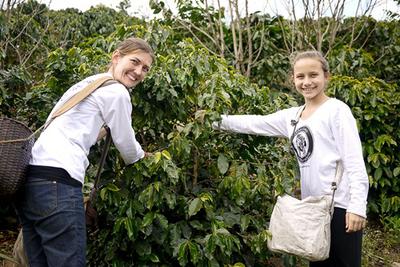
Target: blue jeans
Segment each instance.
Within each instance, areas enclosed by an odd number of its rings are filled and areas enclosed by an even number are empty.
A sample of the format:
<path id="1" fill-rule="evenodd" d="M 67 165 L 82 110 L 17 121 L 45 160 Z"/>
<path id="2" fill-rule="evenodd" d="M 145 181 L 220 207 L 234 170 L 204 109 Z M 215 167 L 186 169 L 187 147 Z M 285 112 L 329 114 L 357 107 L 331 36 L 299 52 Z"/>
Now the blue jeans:
<path id="1" fill-rule="evenodd" d="M 24 246 L 29 261 L 29 265 L 34 267 L 39 266 L 72 266 L 74 267 L 85 266 L 86 262 L 86 233 L 85 216 L 83 204 L 83 197 L 81 188 L 57 182 L 37 178 L 29 177 L 24 189 L 22 200 L 18 207 L 18 213 L 22 223 L 23 231 Z"/>

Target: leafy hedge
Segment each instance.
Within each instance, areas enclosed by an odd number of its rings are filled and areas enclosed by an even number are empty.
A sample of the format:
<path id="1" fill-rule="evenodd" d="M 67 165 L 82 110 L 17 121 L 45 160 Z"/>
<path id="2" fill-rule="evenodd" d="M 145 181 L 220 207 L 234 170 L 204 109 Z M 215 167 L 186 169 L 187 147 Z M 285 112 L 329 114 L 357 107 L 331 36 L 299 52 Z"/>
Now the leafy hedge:
<path id="1" fill-rule="evenodd" d="M 159 48 L 157 61 L 145 83 L 136 88 L 131 96 L 134 106 L 133 122 L 139 139 L 149 152 L 166 146 L 151 157 L 128 167 L 124 167 L 116 151 L 112 151 L 103 180 L 108 181 L 102 190 L 97 205 L 102 218 L 99 231 L 90 235 L 89 261 L 92 266 L 113 265 L 128 266 L 134 264 L 142 266 L 161 265 L 201 266 L 242 263 L 251 266 L 263 265 L 270 255 L 264 244 L 268 235 L 266 230 L 275 192 L 292 191 L 294 163 L 287 150 L 286 142 L 278 139 L 220 133 L 215 133 L 209 125 L 222 113 L 254 113 L 263 114 L 297 104 L 292 96 L 276 92 L 250 84 L 223 61 L 196 46 L 189 38 L 176 44 L 169 40 L 168 28 L 154 26 L 152 35 L 147 35 L 153 45 Z M 370 197 L 370 212 L 392 215 L 398 210 L 398 184 L 395 178 L 398 174 L 398 160 L 396 152 L 398 139 L 394 130 L 398 124 L 398 95 L 396 85 L 389 85 L 378 79 L 370 78 L 359 80 L 345 76 L 334 76 L 330 83 L 329 94 L 343 100 L 351 106 L 360 128 L 368 170 L 372 187 Z M 76 65 L 86 66 L 82 59 L 90 61 L 87 55 L 109 46 L 109 40 L 120 39 L 133 32 L 137 35 L 145 37 L 147 32 L 141 27 L 121 27 L 111 38 L 84 43 L 79 49 L 73 48 L 68 51 L 59 50 L 57 56 L 64 65 L 63 77 L 58 77 L 58 63 L 53 58 L 48 66 L 50 81 L 54 78 L 69 80 L 82 74 L 67 71 L 76 69 Z M 67 53 L 69 60 L 62 60 Z"/>
<path id="2" fill-rule="evenodd" d="M 400 170 L 399 148 L 400 142 L 400 135 L 398 130 L 400 126 L 400 95 L 399 88 L 395 85 L 388 84 L 381 80 L 372 77 L 359 80 L 345 76 L 337 76 L 332 79 L 329 93 L 349 104 L 357 120 L 364 151 L 364 155 L 371 186 L 369 197 L 369 203 L 370 213 L 385 216 L 393 216 L 397 214 L 400 209 L 400 184 L 399 180 Z"/>
<path id="3" fill-rule="evenodd" d="M 284 191 L 291 192 L 295 184 L 294 178 L 295 161 L 288 151 L 286 140 L 216 132 L 211 129 L 211 123 L 223 113 L 264 114 L 295 105 L 297 96 L 280 92 L 274 89 L 251 84 L 224 61 L 197 46 L 191 39 L 176 40 L 171 28 L 154 23 L 148 25 L 120 26 L 108 36 L 88 37 L 76 45 L 57 49 L 50 53 L 43 67 L 42 79 L 35 82 L 35 86 L 25 94 L 21 91 L 11 92 L 9 85 L 22 88 L 34 83 L 25 68 L 8 68 L 0 72 L 0 114 L 21 118 L 34 128 L 42 124 L 53 105 L 69 86 L 90 74 L 102 71 L 109 59 L 109 54 L 120 39 L 133 35 L 148 39 L 157 52 L 157 60 L 149 77 L 132 92 L 134 108 L 133 120 L 138 139 L 147 151 L 158 151 L 153 156 L 128 167 L 124 166 L 116 151 L 112 148 L 103 176 L 104 186 L 100 192 L 97 204 L 101 219 L 98 231 L 90 232 L 88 256 L 89 264 L 95 266 L 213 266 L 230 265 L 263 266 L 271 255 L 265 244 L 268 234 L 266 230 L 275 195 Z M 348 75 L 359 75 L 359 79 L 337 75 L 332 78 L 328 92 L 349 104 L 358 122 L 371 184 L 369 204 L 370 213 L 385 216 L 397 214 L 400 206 L 399 193 L 399 132 L 399 88 L 368 76 L 367 69 L 373 66 L 367 51 L 345 47 L 343 51 L 336 51 L 338 70 Z M 92 182 L 95 166 L 90 166 L 86 183 Z M 266 61 L 269 65 L 285 57 L 279 54 Z M 286 81 L 285 71 L 279 68 L 277 80 Z M 95 158 L 99 148 L 95 148 L 91 157 Z M 275 80 L 266 73 L 266 81 Z M 353 61 L 358 64 L 347 64 Z"/>
<path id="4" fill-rule="evenodd" d="M 266 229 L 274 195 L 276 178 L 276 190 L 291 189 L 291 181 L 272 177 L 289 177 L 290 171 L 279 167 L 290 161 L 283 151 L 275 147 L 273 141 L 255 137 L 215 133 L 211 128 L 211 122 L 217 119 L 220 113 L 255 112 L 271 112 L 273 108 L 286 106 L 291 99 L 288 95 L 270 100 L 269 89 L 248 84 L 245 78 L 239 75 L 224 62 L 198 47 L 188 38 L 167 49 L 164 54 L 160 54 L 150 76 L 143 85 L 135 88 L 132 97 L 134 108 L 133 118 L 138 137 L 150 152 L 168 145 L 168 148 L 155 153 L 153 157 L 146 159 L 126 168 L 122 167 L 115 152 L 110 169 L 103 179 L 115 178 L 115 182 L 107 185 L 101 190 L 98 206 L 103 218 L 100 231 L 91 236 L 93 241 L 89 250 L 89 262 L 94 266 L 117 264 L 128 266 L 134 264 L 141 266 L 158 265 L 173 266 L 217 266 L 239 262 L 249 265 L 260 264 L 269 257 L 265 242 L 268 235 Z M 169 42 L 168 38 L 157 44 L 162 46 Z M 269 150 L 268 154 L 258 152 Z"/>

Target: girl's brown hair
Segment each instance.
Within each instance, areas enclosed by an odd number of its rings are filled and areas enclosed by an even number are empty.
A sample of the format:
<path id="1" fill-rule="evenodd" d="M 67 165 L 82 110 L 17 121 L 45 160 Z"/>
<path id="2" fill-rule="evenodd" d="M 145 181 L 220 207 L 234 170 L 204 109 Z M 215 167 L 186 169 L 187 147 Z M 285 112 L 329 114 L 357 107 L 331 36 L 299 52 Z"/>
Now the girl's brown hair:
<path id="1" fill-rule="evenodd" d="M 301 59 L 308 58 L 312 58 L 318 60 L 321 64 L 323 70 L 325 74 L 328 74 L 329 72 L 329 65 L 327 61 L 324 57 L 319 51 L 313 50 L 308 50 L 310 51 L 296 52 L 291 55 L 291 72 L 293 75 L 293 69 L 296 62 Z"/>

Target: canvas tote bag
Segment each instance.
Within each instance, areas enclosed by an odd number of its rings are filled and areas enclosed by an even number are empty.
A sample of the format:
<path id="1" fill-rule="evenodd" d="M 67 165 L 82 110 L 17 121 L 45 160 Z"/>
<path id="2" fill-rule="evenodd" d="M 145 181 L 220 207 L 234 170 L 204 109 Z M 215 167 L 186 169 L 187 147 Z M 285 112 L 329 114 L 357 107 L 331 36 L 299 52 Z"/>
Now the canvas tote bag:
<path id="1" fill-rule="evenodd" d="M 321 261 L 327 259 L 329 256 L 331 236 L 330 233 L 330 225 L 334 207 L 334 195 L 343 173 L 343 164 L 339 161 L 336 167 L 336 172 L 331 187 L 332 191 L 331 195 L 313 196 L 300 200 L 289 195 L 278 196 L 277 200 L 272 213 L 269 226 L 269 231 L 272 236 L 267 242 L 268 248 L 274 252 L 292 254 L 306 259 L 310 261 Z M 290 140 L 291 145 L 294 133 L 301 114 L 305 106 L 302 106 L 299 111 L 296 120 L 292 120 L 292 124 L 295 126 Z"/>
<path id="2" fill-rule="evenodd" d="M 312 196 L 300 200 L 289 195 L 278 196 L 277 200 L 272 213 L 269 226 L 269 231 L 272 236 L 267 243 L 269 249 L 274 252 L 285 253 L 295 255 L 306 259 L 310 261 L 321 261 L 327 259 L 329 256 L 331 236 L 330 235 L 330 225 L 333 212 L 334 194 L 343 171 L 342 163 L 338 162 L 335 178 L 332 184 L 332 195 Z"/>

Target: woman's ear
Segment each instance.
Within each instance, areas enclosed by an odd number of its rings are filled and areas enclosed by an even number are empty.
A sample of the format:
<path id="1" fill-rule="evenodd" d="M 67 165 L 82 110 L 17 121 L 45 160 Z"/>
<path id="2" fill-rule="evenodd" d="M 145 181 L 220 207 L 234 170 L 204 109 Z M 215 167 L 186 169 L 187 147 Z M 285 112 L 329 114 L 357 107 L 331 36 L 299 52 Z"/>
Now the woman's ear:
<path id="1" fill-rule="evenodd" d="M 324 74 L 326 79 L 329 80 L 330 80 L 331 76 L 331 75 L 329 72 L 325 72 Z"/>
<path id="2" fill-rule="evenodd" d="M 112 55 L 112 56 L 111 60 L 113 65 L 118 63 L 119 60 L 121 55 L 119 51 L 120 50 L 115 50 Z"/>

